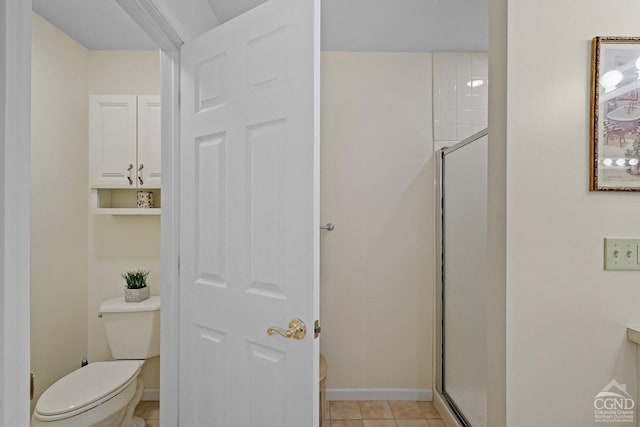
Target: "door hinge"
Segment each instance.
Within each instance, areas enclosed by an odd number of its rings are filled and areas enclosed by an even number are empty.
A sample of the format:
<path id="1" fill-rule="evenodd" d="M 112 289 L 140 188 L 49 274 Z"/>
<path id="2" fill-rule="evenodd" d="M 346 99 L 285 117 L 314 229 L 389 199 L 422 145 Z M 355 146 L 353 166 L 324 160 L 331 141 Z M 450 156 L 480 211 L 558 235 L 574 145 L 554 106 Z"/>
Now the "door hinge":
<path id="1" fill-rule="evenodd" d="M 321 328 L 319 324 L 319 320 L 315 320 L 314 325 L 314 339 L 319 337 L 317 336 L 319 336 L 321 332 Z"/>
<path id="2" fill-rule="evenodd" d="M 180 270 L 181 266 L 180 261 L 180 256 L 178 256 L 177 263 L 178 276 L 180 274 Z"/>
<path id="3" fill-rule="evenodd" d="M 35 384 L 34 386 L 35 380 L 35 376 L 33 372 L 31 372 L 30 375 L 30 400 L 33 400 L 34 396 Z"/>

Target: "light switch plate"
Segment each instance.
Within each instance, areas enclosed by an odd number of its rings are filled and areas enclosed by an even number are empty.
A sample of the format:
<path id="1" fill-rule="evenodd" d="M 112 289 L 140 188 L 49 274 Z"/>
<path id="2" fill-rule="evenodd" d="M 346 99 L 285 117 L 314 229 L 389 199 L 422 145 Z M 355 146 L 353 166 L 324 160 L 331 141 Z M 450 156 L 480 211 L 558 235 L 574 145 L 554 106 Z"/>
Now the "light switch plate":
<path id="1" fill-rule="evenodd" d="M 617 239 L 605 238 L 605 270 L 640 270 L 640 264 L 639 251 L 640 239 Z"/>

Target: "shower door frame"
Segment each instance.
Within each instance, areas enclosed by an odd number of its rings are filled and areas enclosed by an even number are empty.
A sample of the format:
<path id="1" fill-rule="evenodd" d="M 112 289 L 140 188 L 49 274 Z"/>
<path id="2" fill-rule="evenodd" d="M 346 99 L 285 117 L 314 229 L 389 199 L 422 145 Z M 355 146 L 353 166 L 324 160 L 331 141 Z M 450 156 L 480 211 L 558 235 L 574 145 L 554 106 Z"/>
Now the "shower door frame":
<path id="1" fill-rule="evenodd" d="M 470 423 L 464 416 L 462 412 L 447 393 L 444 387 L 445 373 L 445 358 L 444 354 L 445 346 L 444 302 L 445 298 L 444 290 L 446 285 L 445 274 L 445 235 L 444 231 L 445 221 L 445 213 L 444 204 L 445 200 L 444 181 L 444 175 L 446 167 L 445 156 L 481 139 L 488 135 L 488 128 L 485 129 L 450 147 L 445 147 L 436 151 L 436 228 L 435 232 L 436 240 L 436 310 L 434 358 L 435 364 L 435 391 L 460 426 L 471 427 Z"/>

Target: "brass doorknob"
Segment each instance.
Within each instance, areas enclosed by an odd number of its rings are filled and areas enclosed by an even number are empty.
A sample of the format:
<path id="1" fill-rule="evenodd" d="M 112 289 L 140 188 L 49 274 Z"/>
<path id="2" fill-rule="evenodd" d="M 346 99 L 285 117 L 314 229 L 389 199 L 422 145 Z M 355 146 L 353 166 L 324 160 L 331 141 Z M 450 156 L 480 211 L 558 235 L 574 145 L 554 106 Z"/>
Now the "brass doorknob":
<path id="1" fill-rule="evenodd" d="M 276 333 L 287 339 L 293 338 L 297 340 L 302 340 L 306 335 L 306 326 L 302 320 L 295 318 L 289 322 L 289 329 L 285 330 L 272 326 L 267 329 L 267 335 L 271 336 Z"/>

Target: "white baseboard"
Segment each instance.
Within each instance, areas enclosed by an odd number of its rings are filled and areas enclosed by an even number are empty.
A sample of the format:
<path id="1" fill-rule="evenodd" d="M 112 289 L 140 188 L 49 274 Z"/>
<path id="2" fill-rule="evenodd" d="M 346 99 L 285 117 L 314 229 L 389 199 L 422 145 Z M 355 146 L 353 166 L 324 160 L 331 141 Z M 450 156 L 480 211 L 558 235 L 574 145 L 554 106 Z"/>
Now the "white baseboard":
<path id="1" fill-rule="evenodd" d="M 159 401 L 160 399 L 160 392 L 159 388 L 151 389 L 153 388 L 145 388 L 142 395 L 141 400 L 142 401 Z"/>
<path id="2" fill-rule="evenodd" d="M 433 397 L 433 393 L 431 389 L 405 389 L 383 388 L 364 388 L 360 389 L 327 389 L 326 393 L 326 397 L 328 401 L 361 400 L 398 400 L 421 401 L 432 401 Z"/>

